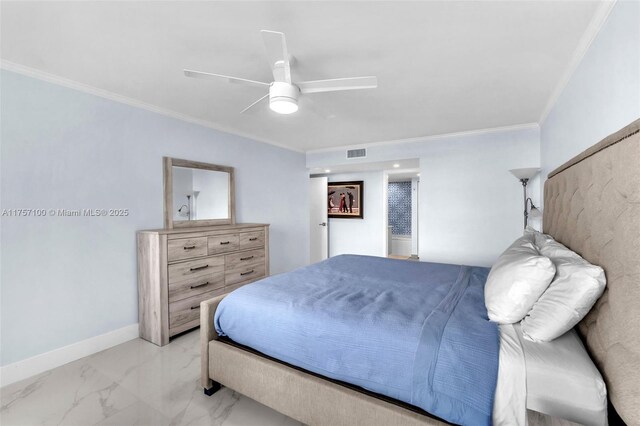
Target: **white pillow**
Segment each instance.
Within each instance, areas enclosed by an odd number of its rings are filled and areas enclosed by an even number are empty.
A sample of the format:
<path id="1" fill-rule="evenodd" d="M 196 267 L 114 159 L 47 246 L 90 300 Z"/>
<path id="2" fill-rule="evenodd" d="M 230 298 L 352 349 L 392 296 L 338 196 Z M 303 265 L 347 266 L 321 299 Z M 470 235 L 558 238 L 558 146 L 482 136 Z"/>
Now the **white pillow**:
<path id="1" fill-rule="evenodd" d="M 535 232 L 532 234 L 537 248 L 540 249 L 545 245 L 547 241 L 553 240 L 554 239 L 550 236 L 546 234 L 539 232 Z"/>
<path id="2" fill-rule="evenodd" d="M 529 235 L 525 235 L 515 241 L 498 259 L 491 269 L 484 290 L 485 302 L 490 320 L 503 324 L 515 323 L 521 320 L 531 309 L 534 304 L 549 285 L 555 274 L 555 266 L 548 258 L 540 254 L 532 241 L 533 237 Z"/>
<path id="3" fill-rule="evenodd" d="M 524 231 L 524 235 L 529 237 L 533 241 L 535 246 L 539 251 L 546 243 L 548 240 L 556 241 L 549 235 L 541 232 L 531 227 L 532 226 L 527 226 Z"/>
<path id="4" fill-rule="evenodd" d="M 540 248 L 541 253 L 549 257 L 556 266 L 556 276 L 546 291 L 542 295 L 522 322 L 522 331 L 525 338 L 532 341 L 539 341 L 548 342 L 564 334 L 576 325 L 590 310 L 603 292 L 606 285 L 606 278 L 602 268 L 591 264 L 575 253 L 549 237 Z"/>

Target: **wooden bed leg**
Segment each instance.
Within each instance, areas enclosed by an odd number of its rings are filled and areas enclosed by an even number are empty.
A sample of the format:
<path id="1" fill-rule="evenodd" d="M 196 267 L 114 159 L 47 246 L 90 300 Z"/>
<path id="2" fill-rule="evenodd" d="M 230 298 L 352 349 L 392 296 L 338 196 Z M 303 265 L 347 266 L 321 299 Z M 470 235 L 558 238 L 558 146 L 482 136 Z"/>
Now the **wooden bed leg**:
<path id="1" fill-rule="evenodd" d="M 221 384 L 217 382 L 213 381 L 211 382 L 212 386 L 208 388 L 204 388 L 204 394 L 208 396 L 210 396 L 217 392 L 217 391 L 221 389 Z"/>

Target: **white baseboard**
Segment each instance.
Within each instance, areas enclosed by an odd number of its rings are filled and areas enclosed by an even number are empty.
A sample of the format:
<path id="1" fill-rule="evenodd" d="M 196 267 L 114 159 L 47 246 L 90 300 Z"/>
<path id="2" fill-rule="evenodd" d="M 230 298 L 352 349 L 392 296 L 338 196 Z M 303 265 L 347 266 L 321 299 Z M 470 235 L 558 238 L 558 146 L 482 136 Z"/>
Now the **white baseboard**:
<path id="1" fill-rule="evenodd" d="M 10 364 L 0 367 L 0 387 L 2 387 L 33 376 L 68 363 L 131 340 L 137 338 L 139 334 L 137 323 L 69 345 Z"/>

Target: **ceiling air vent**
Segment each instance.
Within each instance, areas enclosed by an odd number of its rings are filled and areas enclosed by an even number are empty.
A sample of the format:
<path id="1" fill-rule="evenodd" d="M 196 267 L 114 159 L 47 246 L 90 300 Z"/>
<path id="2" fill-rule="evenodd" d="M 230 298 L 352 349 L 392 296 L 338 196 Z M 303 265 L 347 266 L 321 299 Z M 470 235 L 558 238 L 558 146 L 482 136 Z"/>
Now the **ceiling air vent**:
<path id="1" fill-rule="evenodd" d="M 366 149 L 362 148 L 364 149 L 357 149 L 347 150 L 347 159 L 357 158 L 361 158 L 366 157 Z"/>

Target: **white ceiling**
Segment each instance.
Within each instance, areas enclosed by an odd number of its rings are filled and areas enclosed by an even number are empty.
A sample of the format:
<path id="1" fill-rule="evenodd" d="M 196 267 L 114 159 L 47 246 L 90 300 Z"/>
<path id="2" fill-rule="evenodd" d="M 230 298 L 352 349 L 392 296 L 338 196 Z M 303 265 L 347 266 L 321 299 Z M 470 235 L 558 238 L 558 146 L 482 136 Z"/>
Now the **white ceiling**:
<path id="1" fill-rule="evenodd" d="M 570 64 L 600 5 L 594 1 L 376 2 L 198 2 L 184 1 L 162 2 L 17 2 L 1 2 L 1 56 L 6 61 L 106 91 L 225 130 L 302 151 L 351 144 L 375 142 L 537 122 Z M 265 93 L 263 89 L 229 84 L 225 82 L 184 78 L 183 67 L 271 82 L 271 76 L 260 34 L 261 28 L 285 32 L 289 51 L 298 60 L 292 72 L 295 81 L 370 75 L 378 76 L 379 89 L 305 95 L 298 113 L 282 117 L 270 111 L 266 104 L 247 114 L 238 112 Z"/>

